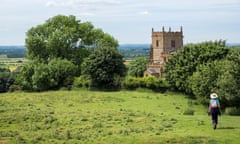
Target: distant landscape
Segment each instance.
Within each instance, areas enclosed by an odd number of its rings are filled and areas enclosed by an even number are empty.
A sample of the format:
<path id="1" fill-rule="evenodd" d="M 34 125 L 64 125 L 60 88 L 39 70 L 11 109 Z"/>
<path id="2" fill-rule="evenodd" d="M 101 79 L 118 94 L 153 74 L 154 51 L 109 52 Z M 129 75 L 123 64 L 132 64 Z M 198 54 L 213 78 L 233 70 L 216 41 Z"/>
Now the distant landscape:
<path id="1" fill-rule="evenodd" d="M 25 56 L 26 51 L 26 47 L 24 46 L 0 46 L 0 56 L 5 55 L 9 58 L 21 58 Z"/>
<path id="2" fill-rule="evenodd" d="M 151 44 L 120 44 L 118 48 L 119 48 L 120 53 L 123 55 L 125 60 L 129 60 L 133 59 L 137 57 L 149 57 L 150 45 Z M 4 55 L 8 57 L 9 58 L 21 58 L 25 57 L 25 55 L 27 50 L 25 46 L 0 46 L 0 57 Z M 240 43 L 227 43 L 227 46 L 233 47 L 234 46 L 240 46 Z"/>
<path id="3" fill-rule="evenodd" d="M 121 44 L 119 47 L 120 54 L 121 53 L 124 57 L 126 59 L 131 59 L 135 57 L 147 57 L 149 56 L 150 44 Z M 8 58 L 23 58 L 25 55 L 27 50 L 25 46 L 0 46 L 0 56 L 6 55 Z"/>

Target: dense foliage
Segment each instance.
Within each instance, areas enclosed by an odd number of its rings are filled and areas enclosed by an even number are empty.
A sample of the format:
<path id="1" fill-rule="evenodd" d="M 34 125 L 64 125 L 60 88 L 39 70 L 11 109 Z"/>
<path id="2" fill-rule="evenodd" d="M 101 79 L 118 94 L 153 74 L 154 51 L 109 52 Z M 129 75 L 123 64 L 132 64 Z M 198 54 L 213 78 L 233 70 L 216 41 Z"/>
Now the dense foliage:
<path id="1" fill-rule="evenodd" d="M 196 70 L 199 65 L 214 61 L 215 60 L 219 60 L 225 58 L 228 53 L 229 49 L 225 47 L 225 41 L 221 41 L 209 42 L 205 42 L 198 44 L 189 44 L 185 46 L 182 48 L 170 58 L 166 65 L 165 70 L 165 76 L 171 85 L 171 86 L 180 91 L 182 91 L 190 94 L 192 93 L 191 88 L 191 87 L 188 82 L 188 78 L 192 76 L 192 75 Z"/>
<path id="2" fill-rule="evenodd" d="M 13 84 L 14 80 L 14 73 L 11 73 L 9 69 L 0 67 L 0 92 L 4 92 L 8 91 L 10 85 Z"/>
<path id="3" fill-rule="evenodd" d="M 101 88 L 105 88 L 109 89 L 120 86 L 120 79 L 125 73 L 125 66 L 123 63 L 123 58 L 120 54 L 116 48 L 100 47 L 99 47 L 87 58 L 84 61 L 83 66 L 82 64 L 83 73 L 84 75 L 88 75 L 90 77 L 91 81 L 91 86 L 94 87 Z"/>
<path id="4" fill-rule="evenodd" d="M 126 78 L 124 82 L 124 88 L 131 90 L 134 90 L 138 88 L 145 88 L 150 89 L 154 91 L 157 91 L 164 92 L 169 89 L 170 89 L 169 85 L 164 79 L 153 77 L 155 76 L 141 77 L 132 77 L 130 76 Z"/>
<path id="5" fill-rule="evenodd" d="M 130 62 L 130 64 L 128 66 L 128 75 L 135 77 L 143 77 L 144 73 L 145 70 L 146 72 L 147 64 L 147 59 L 142 57 L 138 58 Z"/>
<path id="6" fill-rule="evenodd" d="M 84 58 L 90 54 L 91 50 L 97 47 L 102 46 L 110 46 L 117 47 L 118 43 L 115 39 L 108 34 L 104 33 L 102 30 L 94 28 L 94 26 L 89 22 L 82 22 L 76 19 L 76 17 L 71 15 L 70 16 L 58 15 L 54 17 L 49 19 L 45 23 L 32 28 L 27 32 L 26 44 L 27 50 L 28 48 L 27 54 L 28 58 L 33 59 L 39 59 L 45 62 L 47 62 L 55 58 L 66 59 L 70 61 L 74 64 L 80 67 L 81 64 Z M 80 69 L 79 70 L 80 75 Z"/>
<path id="7" fill-rule="evenodd" d="M 84 59 L 90 55 L 95 49 L 100 48 L 107 48 L 103 51 L 109 52 L 108 49 L 109 47 L 118 48 L 118 42 L 113 37 L 99 29 L 94 28 L 94 26 L 89 22 L 82 22 L 71 15 L 70 16 L 58 15 L 54 17 L 49 19 L 45 23 L 32 28 L 27 32 L 26 44 L 27 50 L 27 56 L 31 61 L 22 67 L 17 78 L 17 82 L 23 90 L 38 91 L 42 91 L 52 89 L 58 89 L 61 87 L 65 87 L 73 84 L 74 78 L 81 75 L 81 65 Z M 106 59 L 113 65 L 108 65 L 108 69 L 112 71 L 109 72 L 115 75 L 117 72 L 116 66 L 121 67 L 120 63 L 122 58 L 119 54 L 115 57 L 120 58 L 119 62 L 117 59 Z M 103 75 L 98 75 L 99 78 L 105 79 L 106 77 L 112 79 L 111 76 L 108 75 L 102 78 Z M 103 74 L 105 71 L 102 69 L 97 71 Z M 96 83 L 95 79 L 92 80 Z M 110 51 L 111 55 L 112 53 L 111 49 Z"/>
<path id="8" fill-rule="evenodd" d="M 191 83 L 192 86 L 192 90 L 194 94 L 195 95 L 203 100 L 207 98 L 210 92 L 217 92 L 220 96 L 224 106 L 239 106 L 240 100 L 240 74 L 239 76 L 240 70 L 240 50 L 238 49 L 230 49 L 229 53 L 225 59 L 218 61 L 216 61 L 199 66 L 197 70 L 192 76 L 189 83 Z"/>
<path id="9" fill-rule="evenodd" d="M 199 44 L 192 45 L 188 45 L 184 47 L 173 56 L 168 62 L 166 68 L 166 78 L 172 86 L 179 90 L 192 95 L 199 99 L 202 103 L 207 103 L 209 98 L 209 94 L 213 92 L 218 93 L 223 107 L 234 106 L 239 107 L 240 99 L 240 50 L 236 48 L 230 48 L 225 46 L 224 41 L 218 41 L 216 42 L 207 42 Z"/>
<path id="10" fill-rule="evenodd" d="M 72 63 L 69 61 L 65 59 L 52 59 L 48 64 L 36 60 L 32 61 L 31 61 L 27 64 L 22 66 L 21 68 L 21 72 L 19 73 L 17 78 L 16 83 L 20 85 L 22 90 L 37 91 L 42 91 L 52 89 L 57 89 L 61 87 L 66 86 L 65 87 L 73 83 L 75 72 L 76 74 L 76 66 Z"/>

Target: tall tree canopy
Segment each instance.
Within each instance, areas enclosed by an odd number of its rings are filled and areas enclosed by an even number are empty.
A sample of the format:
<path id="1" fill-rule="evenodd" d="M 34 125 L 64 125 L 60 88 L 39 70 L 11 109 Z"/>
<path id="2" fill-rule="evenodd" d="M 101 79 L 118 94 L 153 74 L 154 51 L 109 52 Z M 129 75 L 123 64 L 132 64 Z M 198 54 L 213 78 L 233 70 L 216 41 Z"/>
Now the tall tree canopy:
<path id="1" fill-rule="evenodd" d="M 206 42 L 198 44 L 185 46 L 179 51 L 167 62 L 166 69 L 166 78 L 172 86 L 181 91 L 192 94 L 197 97 L 200 101 L 206 103 L 209 99 L 209 94 L 214 92 L 218 94 L 221 101 L 223 107 L 232 106 L 239 107 L 240 99 L 240 49 L 234 48 L 230 48 L 225 46 L 225 41 L 218 41 L 214 42 Z"/>
<path id="2" fill-rule="evenodd" d="M 197 44 L 189 44 L 180 49 L 179 51 L 172 56 L 166 64 L 165 71 L 165 75 L 166 79 L 171 85 L 172 86 L 178 90 L 181 91 L 188 93 L 192 93 L 191 88 L 191 87 L 188 82 L 188 78 L 194 73 L 199 65 L 216 60 L 219 60 L 225 58 L 228 53 L 229 49 L 225 47 L 225 41 L 219 40 L 221 41 L 209 42 L 205 42 Z"/>
<path id="3" fill-rule="evenodd" d="M 50 61 L 52 59 L 57 58 L 66 59 L 72 62 L 76 65 L 81 65 L 83 58 L 87 57 L 90 53 L 89 54 L 89 49 L 98 47 L 99 45 L 103 46 L 107 46 L 118 47 L 118 42 L 113 37 L 108 34 L 104 33 L 101 29 L 97 29 L 89 22 L 82 22 L 76 19 L 76 17 L 71 15 L 70 16 L 58 15 L 54 17 L 49 19 L 45 23 L 32 28 L 27 32 L 26 45 L 27 49 L 28 49 L 27 53 L 29 58 L 32 59 L 38 58 L 46 62 Z"/>
<path id="4" fill-rule="evenodd" d="M 105 47 L 110 47 L 117 48 L 118 44 L 117 40 L 110 35 L 104 32 L 100 29 L 96 29 L 90 22 L 82 22 L 76 19 L 76 17 L 71 15 L 70 16 L 58 15 L 54 17 L 49 19 L 44 23 L 35 27 L 33 27 L 27 32 L 26 43 L 27 51 L 27 55 L 30 60 L 27 64 L 23 65 L 19 74 L 17 78 L 17 82 L 23 90 L 38 91 L 42 91 L 52 89 L 57 89 L 61 87 L 71 85 L 73 82 L 75 76 L 79 76 L 81 73 L 81 66 L 83 59 L 89 56 L 95 49 Z M 105 77 L 101 75 L 99 77 Z"/>
<path id="5" fill-rule="evenodd" d="M 227 55 L 225 59 L 219 60 L 214 61 L 199 65 L 197 69 L 189 79 L 188 82 L 191 86 L 193 94 L 198 98 L 204 102 L 205 101 L 209 98 L 209 93 L 215 92 L 218 93 L 220 99 L 221 99 L 223 108 L 224 107 L 229 106 L 235 106 L 239 107 L 240 99 L 240 50 L 238 49 L 229 49 L 229 54 Z"/>
<path id="6" fill-rule="evenodd" d="M 147 59 L 143 57 L 139 57 L 141 58 L 138 58 L 133 61 L 131 61 L 128 67 L 128 75 L 135 77 L 143 77 L 144 73 L 145 69 L 146 71 L 147 65 Z"/>
<path id="7" fill-rule="evenodd" d="M 90 76 L 90 78 L 92 82 L 92 86 L 99 88 L 115 88 L 119 86 L 119 85 L 118 81 L 121 76 L 124 76 L 125 72 L 125 66 L 123 63 L 123 58 L 118 51 L 117 48 L 100 47 L 96 49 L 95 50 L 89 57 L 85 59 L 83 64 L 82 65 L 83 70 L 83 74 Z"/>

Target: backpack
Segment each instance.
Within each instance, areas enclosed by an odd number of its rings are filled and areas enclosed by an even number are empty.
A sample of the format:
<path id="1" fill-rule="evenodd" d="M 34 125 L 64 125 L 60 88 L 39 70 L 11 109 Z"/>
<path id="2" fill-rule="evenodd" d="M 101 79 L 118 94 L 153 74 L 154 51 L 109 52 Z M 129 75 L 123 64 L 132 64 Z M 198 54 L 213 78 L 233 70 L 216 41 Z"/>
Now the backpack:
<path id="1" fill-rule="evenodd" d="M 210 104 L 212 108 L 217 107 L 217 100 L 211 100 Z"/>

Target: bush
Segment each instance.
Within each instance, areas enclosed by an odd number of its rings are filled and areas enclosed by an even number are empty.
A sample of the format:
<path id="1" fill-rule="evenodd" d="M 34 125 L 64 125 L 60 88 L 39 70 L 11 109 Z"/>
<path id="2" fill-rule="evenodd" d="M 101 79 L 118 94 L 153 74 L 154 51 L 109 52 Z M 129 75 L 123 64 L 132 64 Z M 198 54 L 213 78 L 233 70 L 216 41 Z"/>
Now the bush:
<path id="1" fill-rule="evenodd" d="M 141 78 L 131 77 L 127 77 L 124 82 L 124 88 L 131 90 L 135 90 L 135 89 L 140 87 L 140 84 L 139 79 Z"/>
<path id="2" fill-rule="evenodd" d="M 13 92 L 17 91 L 21 89 L 19 85 L 16 85 L 14 84 L 9 87 L 9 92 Z"/>
<path id="3" fill-rule="evenodd" d="M 135 77 L 127 77 L 124 82 L 124 88 L 131 90 L 134 90 L 140 88 L 145 88 L 150 89 L 154 91 L 156 91 L 165 92 L 169 87 L 168 83 L 163 79 L 154 77 L 152 76 L 150 76 L 148 77 L 139 78 Z"/>
<path id="4" fill-rule="evenodd" d="M 61 59 L 57 58 L 59 59 L 52 59 L 48 64 L 40 61 L 34 60 L 35 61 L 30 61 L 22 66 L 20 71 L 17 76 L 16 80 L 16 84 L 19 85 L 22 90 L 33 91 L 37 91 L 54 90 L 58 89 L 62 87 L 66 87 L 70 85 L 72 85 L 74 78 L 77 72 L 77 66 L 75 66 L 72 62 L 65 59 Z"/>
<path id="5" fill-rule="evenodd" d="M 75 78 L 74 83 L 74 87 L 83 88 L 89 88 L 90 84 L 91 84 L 91 80 L 84 76 L 80 76 L 80 77 Z"/>
<path id="6" fill-rule="evenodd" d="M 240 116 L 240 108 L 233 107 L 229 107 L 225 109 L 225 113 L 228 115 L 231 115 Z"/>

